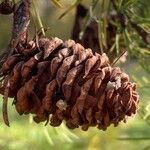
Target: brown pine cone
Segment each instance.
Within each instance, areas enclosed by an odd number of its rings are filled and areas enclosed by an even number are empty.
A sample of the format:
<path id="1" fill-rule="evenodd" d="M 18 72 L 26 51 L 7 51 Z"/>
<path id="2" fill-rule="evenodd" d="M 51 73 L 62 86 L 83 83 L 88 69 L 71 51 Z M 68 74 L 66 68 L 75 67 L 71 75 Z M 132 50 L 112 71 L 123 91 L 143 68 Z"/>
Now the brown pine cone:
<path id="1" fill-rule="evenodd" d="M 81 126 L 82 130 L 86 130 L 91 126 L 96 126 L 100 129 L 104 130 L 113 123 L 116 127 L 120 121 L 126 121 L 126 117 L 136 113 L 138 102 L 139 102 L 135 84 L 130 82 L 128 75 L 122 72 L 119 68 L 110 66 L 109 61 L 105 53 L 101 55 L 97 53 L 93 53 L 91 49 L 86 49 L 81 45 L 71 40 L 64 42 L 58 38 L 46 39 L 48 38 L 39 38 L 38 45 L 33 41 L 22 45 L 18 44 L 13 54 L 7 58 L 2 67 L 2 71 L 4 79 L 1 83 L 0 93 L 4 94 L 4 102 L 7 96 L 14 98 L 14 104 L 19 115 L 33 113 L 34 115 L 34 121 L 38 123 L 46 120 L 52 126 L 59 126 L 64 120 L 68 128 L 73 129 Z M 4 110 L 4 119 L 6 124 L 9 124 L 5 107 Z"/>

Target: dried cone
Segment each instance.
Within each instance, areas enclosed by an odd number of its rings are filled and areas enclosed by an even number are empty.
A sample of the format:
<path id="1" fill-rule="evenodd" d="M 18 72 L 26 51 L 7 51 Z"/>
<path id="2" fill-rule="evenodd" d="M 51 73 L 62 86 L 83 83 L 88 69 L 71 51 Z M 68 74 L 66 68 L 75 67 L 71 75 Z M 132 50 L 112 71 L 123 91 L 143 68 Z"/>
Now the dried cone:
<path id="1" fill-rule="evenodd" d="M 39 38 L 39 41 L 31 41 L 25 44 L 19 43 L 12 55 L 10 55 L 4 63 L 2 69 L 3 80 L 1 82 L 0 92 L 3 94 L 5 99 L 8 97 L 13 97 L 15 106 L 17 111 L 20 115 L 27 114 L 34 114 L 34 121 L 38 123 L 41 122 L 46 121 L 52 126 L 59 126 L 64 120 L 68 128 L 73 129 L 81 126 L 82 130 L 86 130 L 91 126 L 96 126 L 100 129 L 104 130 L 113 123 L 116 127 L 120 121 L 126 121 L 126 117 L 136 113 L 138 101 L 139 102 L 135 84 L 130 82 L 128 75 L 122 72 L 119 68 L 110 66 L 108 59 L 105 53 L 101 55 L 97 53 L 93 53 L 91 49 L 86 49 L 81 45 L 71 40 L 64 42 L 58 38 L 46 39 L 48 38 Z M 4 116 L 5 123 L 9 124 L 5 107 Z"/>

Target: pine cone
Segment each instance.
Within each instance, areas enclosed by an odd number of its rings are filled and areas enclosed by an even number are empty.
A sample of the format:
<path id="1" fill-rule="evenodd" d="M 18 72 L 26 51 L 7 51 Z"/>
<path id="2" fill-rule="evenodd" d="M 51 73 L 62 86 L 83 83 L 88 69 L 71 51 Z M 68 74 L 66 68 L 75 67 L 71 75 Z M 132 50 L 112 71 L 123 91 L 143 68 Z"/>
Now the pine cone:
<path id="1" fill-rule="evenodd" d="M 0 91 L 4 96 L 4 103 L 8 97 L 6 96 L 14 98 L 14 104 L 18 113 L 21 115 L 26 114 L 34 114 L 34 121 L 38 123 L 41 122 L 46 121 L 52 126 L 59 126 L 64 120 L 68 128 L 73 129 L 81 126 L 83 131 L 92 126 L 96 126 L 100 129 L 105 130 L 113 123 L 116 127 L 120 121 L 126 121 L 126 117 L 136 113 L 138 102 L 139 102 L 135 84 L 130 82 L 128 75 L 122 72 L 119 68 L 110 66 L 109 61 L 105 53 L 101 55 L 97 53 L 93 53 L 91 49 L 86 49 L 81 45 L 71 40 L 64 42 L 58 38 L 46 39 L 48 38 L 40 38 L 38 42 L 32 41 L 25 44 L 19 43 L 12 55 L 7 58 L 2 67 L 3 79 L 0 89 Z M 3 109 L 5 123 L 9 124 L 6 114 L 6 108 Z"/>

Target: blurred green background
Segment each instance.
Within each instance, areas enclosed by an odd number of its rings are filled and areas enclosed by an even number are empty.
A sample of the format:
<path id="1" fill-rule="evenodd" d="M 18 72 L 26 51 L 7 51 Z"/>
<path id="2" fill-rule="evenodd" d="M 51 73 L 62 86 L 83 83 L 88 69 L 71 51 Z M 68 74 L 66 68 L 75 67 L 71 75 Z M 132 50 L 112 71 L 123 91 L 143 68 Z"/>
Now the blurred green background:
<path id="1" fill-rule="evenodd" d="M 137 59 L 129 55 L 126 62 L 123 64 L 118 64 L 122 69 L 130 75 L 132 81 L 136 82 L 138 89 L 140 97 L 140 107 L 136 116 L 129 118 L 126 124 L 122 123 L 116 128 L 112 127 L 114 126 L 109 127 L 107 131 L 99 131 L 101 130 L 91 128 L 86 132 L 79 129 L 73 130 L 73 131 L 66 128 L 64 124 L 57 128 L 54 128 L 48 125 L 45 128 L 44 124 L 35 124 L 32 120 L 32 116 L 19 116 L 16 112 L 11 99 L 9 101 L 9 116 L 11 124 L 10 128 L 6 127 L 3 122 L 2 113 L 0 113 L 0 150 L 30 150 L 28 149 L 37 150 L 49 150 L 53 149 L 60 150 L 120 150 L 150 150 L 150 72 L 145 71 L 141 66 Z M 75 9 L 69 12 L 63 19 L 59 20 L 58 17 L 72 4 L 73 0 L 63 0 L 63 8 L 58 8 L 51 2 L 47 0 L 40 0 L 36 3 L 36 7 L 39 14 L 42 22 L 45 27 L 50 27 L 47 33 L 46 32 L 47 36 L 56 36 L 65 40 L 70 38 L 72 27 L 73 26 Z M 0 45 L 1 53 L 6 47 L 10 40 L 12 20 L 12 16 L 4 16 L 0 15 Z M 30 26 L 30 30 L 31 38 L 34 34 L 34 22 L 38 29 L 39 27 L 37 16 L 32 8 L 32 25 Z M 86 5 L 88 5 L 90 1 L 86 1 Z M 2 104 L 2 95 L 0 98 Z M 150 59 L 148 57 L 148 62 Z"/>

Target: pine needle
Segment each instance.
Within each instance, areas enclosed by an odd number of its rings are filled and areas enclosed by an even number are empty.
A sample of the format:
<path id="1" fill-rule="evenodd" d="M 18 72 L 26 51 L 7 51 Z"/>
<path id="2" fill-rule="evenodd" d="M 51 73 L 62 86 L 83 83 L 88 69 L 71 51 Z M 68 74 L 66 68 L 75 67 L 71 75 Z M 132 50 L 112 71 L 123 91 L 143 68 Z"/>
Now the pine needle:
<path id="1" fill-rule="evenodd" d="M 8 100 L 9 86 L 9 80 L 8 82 L 4 92 L 3 105 L 2 109 L 3 115 L 3 119 L 5 123 L 9 128 L 10 124 L 9 126 L 8 112 L 7 110 Z"/>
<path id="2" fill-rule="evenodd" d="M 45 37 L 45 33 L 42 21 L 38 10 L 37 9 L 37 0 L 32 0 L 33 4 L 33 8 L 36 16 L 37 18 L 38 23 L 42 31 L 42 33 Z"/>
<path id="3" fill-rule="evenodd" d="M 46 138 L 50 145 L 54 145 L 54 143 L 49 133 L 48 134 L 48 130 L 45 126 L 44 130 L 44 134 Z"/>
<path id="4" fill-rule="evenodd" d="M 69 7 L 62 15 L 60 15 L 59 19 L 62 19 L 67 13 L 68 15 L 68 11 L 69 12 L 79 4 L 81 4 L 79 3 L 83 0 L 76 0 L 76 2 Z"/>
<path id="5" fill-rule="evenodd" d="M 57 0 L 51 0 L 56 7 L 63 8 L 63 5 Z"/>
<path id="6" fill-rule="evenodd" d="M 127 51 L 126 49 L 125 51 L 123 51 L 120 55 L 111 65 L 112 66 L 114 66 L 118 61 Z"/>

